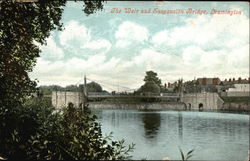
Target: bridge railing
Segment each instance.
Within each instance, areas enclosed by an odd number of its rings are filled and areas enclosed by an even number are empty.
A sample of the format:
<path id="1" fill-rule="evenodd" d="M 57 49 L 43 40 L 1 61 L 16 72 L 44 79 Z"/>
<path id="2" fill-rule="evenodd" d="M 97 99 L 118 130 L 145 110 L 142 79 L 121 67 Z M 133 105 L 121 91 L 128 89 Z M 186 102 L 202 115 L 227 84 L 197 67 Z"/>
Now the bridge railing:
<path id="1" fill-rule="evenodd" d="M 100 96 L 105 95 L 103 96 L 107 95 L 107 96 L 112 94 L 105 92 L 88 92 L 88 96 L 95 96 L 102 95 Z"/>
<path id="2" fill-rule="evenodd" d="M 136 94 L 136 95 L 132 93 L 115 93 L 99 92 L 88 92 L 88 97 L 179 97 L 179 94 L 177 93 L 150 93 L 152 92 L 144 93 Z"/>
<path id="3" fill-rule="evenodd" d="M 160 96 L 179 96 L 179 93 L 160 93 Z"/>

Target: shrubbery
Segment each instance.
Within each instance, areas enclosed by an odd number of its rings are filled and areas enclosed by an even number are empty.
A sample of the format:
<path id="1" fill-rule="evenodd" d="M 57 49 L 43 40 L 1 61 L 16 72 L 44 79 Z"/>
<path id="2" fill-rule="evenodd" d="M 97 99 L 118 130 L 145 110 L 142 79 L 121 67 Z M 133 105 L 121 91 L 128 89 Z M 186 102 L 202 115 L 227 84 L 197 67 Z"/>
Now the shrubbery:
<path id="1" fill-rule="evenodd" d="M 29 74 L 35 65 L 40 53 L 39 44 L 44 45 L 52 30 L 56 29 L 61 30 L 63 25 L 60 23 L 66 0 L 55 1 L 45 0 L 40 0 L 36 2 L 23 3 L 10 0 L 6 0 L 0 2 L 0 33 L 1 37 L 0 42 L 0 134 L 0 156 L 9 159 L 104 159 L 124 159 L 128 157 L 121 142 L 112 142 L 110 146 L 102 136 L 100 126 L 95 120 L 95 118 L 87 108 L 84 110 L 77 110 L 73 107 L 68 108 L 60 113 L 53 113 L 55 109 L 50 104 L 48 100 L 37 98 L 32 99 L 26 102 L 26 99 L 34 93 L 37 82 L 29 78 Z M 93 13 L 103 8 L 103 0 L 97 0 L 95 1 L 83 0 L 83 11 L 88 15 Z"/>
<path id="2" fill-rule="evenodd" d="M 119 160 L 130 159 L 131 157 L 128 152 L 134 149 L 134 144 L 130 145 L 126 150 L 124 145 L 123 147 L 124 140 L 120 141 L 112 141 L 110 136 L 105 138 L 102 136 L 101 125 L 96 120 L 96 116 L 91 114 L 91 110 L 86 107 L 84 109 L 76 108 L 71 104 L 65 109 L 55 112 L 55 109 L 51 107 L 49 102 L 43 99 L 36 98 L 28 102 L 22 107 L 16 108 L 4 114 L 4 110 L 1 110 L 0 115 L 1 122 L 0 141 L 1 147 L 0 152 L 0 156 L 9 159 L 69 159 L 92 160 Z"/>

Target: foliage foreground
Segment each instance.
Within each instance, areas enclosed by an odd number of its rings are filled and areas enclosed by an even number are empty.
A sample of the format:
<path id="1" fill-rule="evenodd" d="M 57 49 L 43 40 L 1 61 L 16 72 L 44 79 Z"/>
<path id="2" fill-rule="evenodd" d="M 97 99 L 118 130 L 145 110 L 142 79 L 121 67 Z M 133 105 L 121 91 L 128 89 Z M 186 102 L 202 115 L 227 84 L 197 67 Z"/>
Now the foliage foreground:
<path id="1" fill-rule="evenodd" d="M 11 0 L 6 0 L 0 2 L 0 72 L 0 158 L 24 160 L 22 159 L 86 159 L 90 160 L 129 159 L 128 152 L 134 148 L 130 145 L 127 150 L 123 145 L 124 141 L 111 141 L 109 136 L 108 138 L 102 138 L 101 128 L 100 124 L 96 122 L 96 118 L 87 107 L 84 109 L 77 109 L 72 105 L 65 109 L 56 113 L 50 102 L 51 101 L 37 98 L 26 101 L 36 90 L 37 81 L 31 80 L 28 73 L 32 72 L 41 51 L 39 46 L 46 44 L 47 39 L 53 30 L 63 30 L 63 25 L 60 21 L 66 4 L 66 0 L 39 0 L 36 2 L 31 2 L 23 3 Z M 103 8 L 103 0 L 83 0 L 83 11 L 86 15 L 90 15 Z"/>
<path id="2" fill-rule="evenodd" d="M 96 116 L 91 114 L 90 108 L 86 107 L 82 109 L 78 108 L 75 108 L 73 104 L 69 104 L 67 108 L 57 111 L 50 106 L 48 100 L 40 99 L 36 98 L 28 102 L 21 109 L 20 107 L 8 112 L 1 110 L 0 115 L 1 128 L 0 135 L 0 141 L 1 147 L 0 152 L 0 156 L 9 159 L 49 159 L 62 160 L 60 159 L 85 160 L 124 160 L 131 159 L 130 153 L 134 148 L 134 144 L 129 145 L 127 149 L 124 145 L 124 140 L 118 141 L 111 141 L 111 135 L 104 137 L 102 136 L 101 125 L 96 120 Z"/>

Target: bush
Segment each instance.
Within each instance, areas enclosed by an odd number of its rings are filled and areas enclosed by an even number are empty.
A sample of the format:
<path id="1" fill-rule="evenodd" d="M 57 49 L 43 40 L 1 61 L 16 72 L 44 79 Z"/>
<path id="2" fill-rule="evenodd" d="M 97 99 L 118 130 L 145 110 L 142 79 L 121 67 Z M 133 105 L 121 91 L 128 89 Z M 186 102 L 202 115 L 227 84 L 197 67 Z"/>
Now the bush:
<path id="1" fill-rule="evenodd" d="M 10 159 L 21 158 L 25 158 L 26 149 L 26 144 L 31 135 L 34 135 L 41 126 L 45 120 L 47 115 L 52 112 L 53 108 L 48 108 L 47 109 L 46 104 L 42 103 L 44 101 L 40 101 L 36 99 L 31 100 L 33 101 L 32 105 L 28 105 L 20 106 L 22 105 L 17 105 L 11 108 L 7 108 L 2 106 L 0 112 L 0 123 L 1 121 L 0 128 L 0 145 L 1 143 L 0 155 L 6 157 Z M 31 104 L 31 101 L 26 103 Z"/>
<path id="2" fill-rule="evenodd" d="M 160 92 L 160 88 L 157 84 L 152 81 L 147 81 L 149 82 L 145 82 L 145 84 L 141 87 L 141 91 L 144 93 L 150 93 L 159 94 Z"/>
<path id="3" fill-rule="evenodd" d="M 49 102 L 43 99 L 36 99 L 29 100 L 23 107 L 16 108 L 10 111 L 4 112 L 1 109 L 0 116 L 1 122 L 0 141 L 1 147 L 0 152 L 0 156 L 9 159 L 62 159 L 99 160 L 118 160 L 130 159 L 131 157 L 128 153 L 134 148 L 134 144 L 130 145 L 127 149 L 123 146 L 124 140 L 120 141 L 112 141 L 110 136 L 106 138 L 103 138 L 100 124 L 96 122 L 96 116 L 91 114 L 91 111 L 86 107 L 83 109 L 75 108 L 71 103 L 67 108 L 55 113 Z"/>

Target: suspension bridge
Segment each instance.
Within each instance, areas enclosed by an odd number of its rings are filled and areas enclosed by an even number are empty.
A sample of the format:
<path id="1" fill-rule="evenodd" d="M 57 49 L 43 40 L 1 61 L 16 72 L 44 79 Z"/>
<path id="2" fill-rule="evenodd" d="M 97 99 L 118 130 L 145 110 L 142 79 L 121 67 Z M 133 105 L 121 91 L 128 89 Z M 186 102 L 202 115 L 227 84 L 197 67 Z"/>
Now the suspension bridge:
<path id="1" fill-rule="evenodd" d="M 110 92 L 90 92 L 86 91 L 86 88 L 84 88 L 84 94 L 88 99 L 95 98 L 132 98 L 130 97 L 139 98 L 176 98 L 176 99 L 180 98 L 180 94 L 178 93 L 152 93 L 148 92 L 148 93 L 135 94 L 135 90 L 136 91 L 140 88 L 135 88 L 133 89 L 129 87 L 124 86 L 119 84 L 111 84 L 113 83 L 97 80 L 95 80 L 91 78 L 86 78 L 88 77 L 84 76 L 84 84 L 86 87 L 87 82 L 94 82 L 99 84 L 106 89 L 113 92 L 109 93 Z M 76 85 L 80 85 L 80 84 L 83 80 L 82 78 Z"/>
<path id="2" fill-rule="evenodd" d="M 75 84 L 75 86 L 79 86 L 82 85 L 82 81 L 84 81 L 84 86 L 83 91 L 79 91 L 80 88 L 77 89 L 77 91 L 66 91 L 66 89 L 63 91 L 52 91 L 52 103 L 54 107 L 58 108 L 67 106 L 69 103 L 73 103 L 75 106 L 80 107 L 84 107 L 85 104 L 91 101 L 93 102 L 98 101 L 106 100 L 106 99 L 112 102 L 113 101 L 123 101 L 127 102 L 136 101 L 168 101 L 172 100 L 173 101 L 177 101 L 181 98 L 179 93 L 149 93 L 151 92 L 143 93 L 138 93 L 134 92 L 139 89 L 137 88 L 133 89 L 119 84 L 113 84 L 110 82 L 108 82 L 86 78 L 86 76 L 83 76 L 85 77 Z M 100 85 L 105 89 L 107 89 L 113 92 L 88 92 L 86 87 L 87 83 L 88 80 L 88 83 L 93 82 L 94 82 Z"/>

